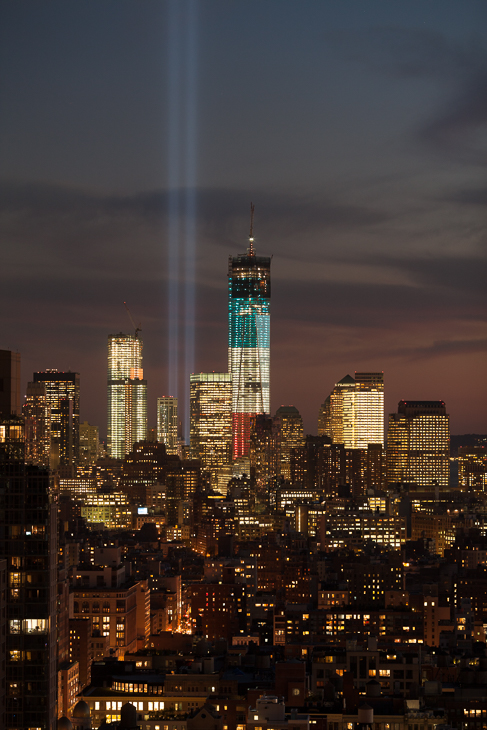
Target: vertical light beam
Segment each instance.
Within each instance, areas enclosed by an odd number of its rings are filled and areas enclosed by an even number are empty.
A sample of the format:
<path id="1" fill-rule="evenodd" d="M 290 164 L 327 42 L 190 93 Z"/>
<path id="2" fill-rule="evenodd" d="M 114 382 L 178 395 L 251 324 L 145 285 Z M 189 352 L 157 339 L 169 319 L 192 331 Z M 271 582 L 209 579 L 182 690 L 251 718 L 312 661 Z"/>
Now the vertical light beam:
<path id="1" fill-rule="evenodd" d="M 177 0 L 170 0 L 168 8 L 168 164 L 168 300 L 167 304 L 168 318 L 168 383 L 169 395 L 178 396 L 179 327 L 179 220 L 180 216 L 179 203 L 180 171 L 180 116 L 181 62 L 179 44 L 179 14 L 180 7 Z"/>
<path id="2" fill-rule="evenodd" d="M 185 234 L 184 248 L 185 298 L 184 381 L 184 430 L 185 438 L 189 443 L 190 421 L 190 374 L 195 370 L 195 269 L 196 247 L 196 199 L 197 115 L 197 0 L 189 0 L 187 7 L 187 18 L 185 44 L 186 65 L 185 92 L 185 191 L 184 200 Z"/>
<path id="3" fill-rule="evenodd" d="M 170 394 L 178 397 L 181 407 L 184 437 L 189 440 L 189 375 L 194 371 L 195 351 L 195 269 L 196 247 L 196 183 L 197 161 L 197 0 L 171 0 L 168 4 L 168 87 L 169 91 L 168 192 L 168 382 Z"/>

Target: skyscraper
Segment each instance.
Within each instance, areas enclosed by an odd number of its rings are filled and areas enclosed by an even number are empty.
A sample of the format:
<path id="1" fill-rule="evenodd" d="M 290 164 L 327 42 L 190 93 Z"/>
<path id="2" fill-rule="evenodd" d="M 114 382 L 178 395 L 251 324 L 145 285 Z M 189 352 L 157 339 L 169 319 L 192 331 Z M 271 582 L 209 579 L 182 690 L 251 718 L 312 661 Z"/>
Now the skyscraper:
<path id="1" fill-rule="evenodd" d="M 7 627 L 6 676 L 7 691 L 6 728 L 55 728 L 57 686 L 56 663 L 57 515 L 56 494 L 48 470 L 25 464 L 23 421 L 19 416 L 0 419 L 0 548 L 0 558 L 5 558 L 7 565 L 6 617 Z"/>
<path id="2" fill-rule="evenodd" d="M 100 455 L 99 428 L 85 421 L 80 424 L 80 461 L 85 467 L 91 465 L 95 464 Z"/>
<path id="3" fill-rule="evenodd" d="M 232 376 L 232 434 L 234 459 L 248 455 L 251 417 L 261 413 L 270 413 L 270 258 L 255 256 L 252 223 L 251 224 L 248 253 L 229 258 L 229 371 Z"/>
<path id="4" fill-rule="evenodd" d="M 26 396 L 22 411 L 25 421 L 25 462 L 48 468 L 50 465 L 50 425 L 51 421 L 50 412 L 50 406 L 47 400 L 45 383 L 28 382 Z"/>
<path id="5" fill-rule="evenodd" d="M 164 443 L 168 454 L 178 454 L 178 398 L 171 396 L 164 396 L 157 399 L 157 442 Z"/>
<path id="6" fill-rule="evenodd" d="M 210 472 L 212 488 L 226 495 L 226 488 L 231 476 L 232 444 L 232 379 L 230 373 L 199 373 L 190 376 L 190 436 L 191 458 L 201 460 L 202 468 Z"/>
<path id="7" fill-rule="evenodd" d="M 50 465 L 53 470 L 62 467 L 72 470 L 77 464 L 79 457 L 79 419 L 80 397 L 80 377 L 78 373 L 70 372 L 60 372 L 55 369 L 34 373 L 34 383 L 42 383 L 45 387 L 47 404 L 49 408 L 50 426 Z"/>
<path id="8" fill-rule="evenodd" d="M 330 395 L 320 408 L 319 421 L 319 434 L 329 436 L 333 443 L 343 443 L 346 449 L 367 449 L 368 444 L 379 444 L 384 445 L 384 378 L 382 372 L 366 373 L 355 372 L 355 379 L 348 374 L 338 382 Z"/>
<path id="9" fill-rule="evenodd" d="M 405 482 L 414 483 L 423 488 L 435 486 L 446 489 L 449 485 L 449 457 L 450 437 L 449 420 L 444 401 L 400 401 L 398 405 L 398 413 L 390 414 L 387 441 L 387 483 Z"/>
<path id="10" fill-rule="evenodd" d="M 112 458 L 121 459 L 130 452 L 135 442 L 145 440 L 147 433 L 147 382 L 143 379 L 142 358 L 143 341 L 136 336 L 120 333 L 116 335 L 108 335 L 108 373 L 107 380 L 108 402 L 108 416 L 107 439 L 108 452 Z"/>
<path id="11" fill-rule="evenodd" d="M 280 421 L 280 473 L 283 478 L 287 480 L 291 480 L 291 449 L 304 446 L 304 434 L 302 418 L 298 410 L 295 406 L 286 406 L 282 405 L 276 412 L 276 416 Z"/>
<path id="12" fill-rule="evenodd" d="M 384 372 L 355 372 L 355 402 L 354 406 L 355 416 L 355 448 L 367 449 L 368 444 L 380 444 L 384 447 Z"/>

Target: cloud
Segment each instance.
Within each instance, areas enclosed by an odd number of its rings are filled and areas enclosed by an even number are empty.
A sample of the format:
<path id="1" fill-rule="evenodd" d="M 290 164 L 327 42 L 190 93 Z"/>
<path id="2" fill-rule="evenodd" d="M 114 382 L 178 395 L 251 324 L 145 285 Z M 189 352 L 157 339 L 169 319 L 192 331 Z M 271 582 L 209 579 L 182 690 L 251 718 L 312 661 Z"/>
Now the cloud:
<path id="1" fill-rule="evenodd" d="M 487 165 L 486 139 L 487 135 L 487 70 L 484 65 L 482 70 L 476 71 L 471 78 L 461 85 L 439 112 L 418 130 L 418 138 L 437 151 L 447 153 L 455 158 L 473 164 Z"/>
<path id="2" fill-rule="evenodd" d="M 150 191 L 133 195 L 105 195 L 59 186 L 44 184 L 20 184 L 4 182 L 0 185 L 0 227 L 7 254 L 3 270 L 5 276 L 40 277 L 67 277 L 114 280 L 125 277 L 128 269 L 132 279 L 160 278 L 166 271 L 164 266 L 170 201 L 168 190 Z M 248 209 L 251 199 L 256 203 L 256 242 L 265 241 L 267 250 L 276 253 L 294 248 L 296 240 L 333 230 L 351 231 L 376 225 L 388 218 L 382 211 L 317 196 L 313 197 L 246 189 L 228 190 L 211 188 L 196 190 L 199 254 L 203 255 L 207 245 L 225 247 L 234 252 L 245 247 L 249 221 Z M 176 191 L 183 202 L 186 191 Z"/>
<path id="3" fill-rule="evenodd" d="M 408 355 L 413 360 L 436 357 L 442 357 L 450 355 L 470 355 L 478 353 L 487 353 L 487 339 L 471 339 L 469 340 L 443 340 L 435 341 L 430 345 L 423 347 L 406 349 L 400 353 L 395 353 L 403 356 Z"/>
<path id="4" fill-rule="evenodd" d="M 330 42 L 339 46 L 350 60 L 360 63 L 379 73 L 407 79 L 430 79 L 436 82 L 443 81 L 447 88 L 452 89 L 450 97 L 443 106 L 435 111 L 427 121 L 420 123 L 415 137 L 435 150 L 474 164 L 487 164 L 487 155 L 485 144 L 485 126 L 487 122 L 487 55 L 481 43 L 471 39 L 468 46 L 455 43 L 440 33 L 424 28 L 373 27 L 363 31 L 344 31 L 327 37 Z"/>
<path id="5" fill-rule="evenodd" d="M 487 208 L 487 187 L 478 187 L 480 188 L 460 189 L 450 192 L 441 197 L 444 201 L 476 206 L 480 206 L 483 208 Z"/>
<path id="6" fill-rule="evenodd" d="M 429 77 L 448 80 L 461 74 L 468 73 L 472 67 L 478 64 L 478 54 L 472 46 L 465 48 L 446 39 L 444 35 L 429 29 L 387 26 L 379 27 L 375 26 L 362 31 L 340 31 L 326 36 L 327 42 L 339 47 L 350 60 L 363 64 L 379 72 L 395 76 L 416 78 Z"/>

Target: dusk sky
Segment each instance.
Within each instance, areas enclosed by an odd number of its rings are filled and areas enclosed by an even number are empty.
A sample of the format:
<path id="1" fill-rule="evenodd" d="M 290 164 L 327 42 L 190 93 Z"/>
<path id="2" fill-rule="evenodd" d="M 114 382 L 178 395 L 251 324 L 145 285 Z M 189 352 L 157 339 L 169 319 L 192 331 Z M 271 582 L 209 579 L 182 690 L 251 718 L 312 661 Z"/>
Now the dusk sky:
<path id="1" fill-rule="evenodd" d="M 246 251 L 251 200 L 255 206 L 255 246 L 258 255 L 272 255 L 271 346 L 271 410 L 292 403 L 302 412 L 307 433 L 316 433 L 318 408 L 340 378 L 355 371 L 385 371 L 386 414 L 396 410 L 399 399 L 445 400 L 453 433 L 487 433 L 486 282 L 487 192 L 487 3 L 479 0 L 336 1 L 314 0 L 143 0 L 3 0 L 0 9 L 0 216 L 2 325 L 0 347 L 21 352 L 23 389 L 35 370 L 76 370 L 81 375 L 81 418 L 99 426 L 102 438 L 106 435 L 106 355 L 108 334 L 133 331 L 123 301 L 141 325 L 149 400 L 149 426 L 155 426 L 157 396 L 169 394 L 168 289 L 179 292 L 179 346 L 176 352 L 181 396 L 188 377 L 182 321 L 186 299 L 195 289 L 194 372 L 227 370 L 227 257 Z M 170 262 L 171 215 L 180 214 L 179 256 Z"/>

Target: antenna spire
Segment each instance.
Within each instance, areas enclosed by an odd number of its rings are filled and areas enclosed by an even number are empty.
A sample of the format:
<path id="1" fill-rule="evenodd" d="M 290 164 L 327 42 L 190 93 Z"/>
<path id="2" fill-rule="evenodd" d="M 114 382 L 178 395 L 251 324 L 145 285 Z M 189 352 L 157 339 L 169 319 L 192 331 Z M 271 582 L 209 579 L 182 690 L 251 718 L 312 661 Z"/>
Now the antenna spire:
<path id="1" fill-rule="evenodd" d="M 255 255 L 253 244 L 254 240 L 253 233 L 253 226 L 254 210 L 254 206 L 252 202 L 251 202 L 250 206 L 251 216 L 250 222 L 249 245 L 248 253 L 251 257 Z"/>

